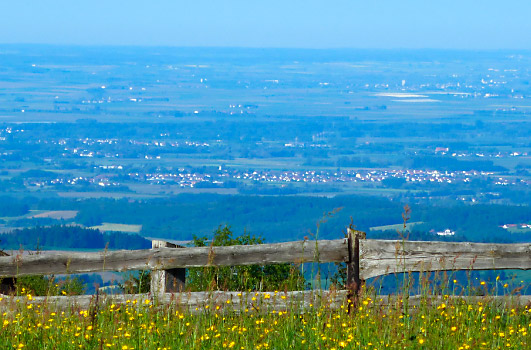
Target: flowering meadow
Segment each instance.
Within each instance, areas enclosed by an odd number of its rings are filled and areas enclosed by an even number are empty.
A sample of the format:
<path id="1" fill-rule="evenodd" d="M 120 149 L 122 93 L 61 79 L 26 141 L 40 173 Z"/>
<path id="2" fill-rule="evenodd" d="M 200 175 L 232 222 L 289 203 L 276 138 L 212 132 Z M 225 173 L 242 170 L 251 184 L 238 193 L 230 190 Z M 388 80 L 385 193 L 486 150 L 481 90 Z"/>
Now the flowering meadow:
<path id="1" fill-rule="evenodd" d="M 274 309 L 266 302 L 277 299 L 286 301 L 286 292 L 259 293 L 249 292 L 256 303 L 252 305 L 237 305 L 229 300 L 212 302 L 186 310 L 176 304 L 160 303 L 146 295 L 116 303 L 104 299 L 85 309 L 73 304 L 65 308 L 46 301 L 38 301 L 27 291 L 17 298 L 4 296 L 0 301 L 0 349 L 242 349 L 500 349 L 531 349 L 531 307 L 517 304 L 512 297 L 455 298 L 444 295 L 434 298 L 426 296 L 414 301 L 399 296 L 382 298 L 364 291 L 358 300 L 347 301 L 335 308 L 325 302 L 307 305 L 303 308 L 297 305 Z"/>

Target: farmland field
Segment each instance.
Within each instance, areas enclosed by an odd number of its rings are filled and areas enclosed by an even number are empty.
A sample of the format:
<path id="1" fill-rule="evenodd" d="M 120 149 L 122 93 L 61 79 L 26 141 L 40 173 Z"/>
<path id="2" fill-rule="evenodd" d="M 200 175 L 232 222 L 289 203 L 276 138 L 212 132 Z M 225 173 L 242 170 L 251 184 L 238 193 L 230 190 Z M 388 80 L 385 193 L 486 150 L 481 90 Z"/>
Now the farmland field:
<path id="1" fill-rule="evenodd" d="M 526 234 L 531 232 L 531 228 L 520 228 L 517 227 L 513 228 L 507 228 L 507 231 L 513 234 Z"/>
<path id="2" fill-rule="evenodd" d="M 371 227 L 370 230 L 373 231 L 381 231 L 394 230 L 401 231 L 405 228 L 403 223 L 401 224 L 388 225 Z M 408 230 L 412 229 L 415 225 L 424 223 L 422 222 L 408 222 L 405 229 Z"/>
<path id="3" fill-rule="evenodd" d="M 60 210 L 56 211 L 47 211 L 29 216 L 31 218 L 49 218 L 58 220 L 63 219 L 71 219 L 75 218 L 78 212 L 79 211 L 73 210 Z"/>
<path id="4" fill-rule="evenodd" d="M 121 224 L 117 223 L 105 223 L 105 222 L 100 225 L 89 227 L 92 229 L 96 229 L 102 231 L 113 231 L 124 232 L 139 233 L 142 229 L 142 225 Z"/>

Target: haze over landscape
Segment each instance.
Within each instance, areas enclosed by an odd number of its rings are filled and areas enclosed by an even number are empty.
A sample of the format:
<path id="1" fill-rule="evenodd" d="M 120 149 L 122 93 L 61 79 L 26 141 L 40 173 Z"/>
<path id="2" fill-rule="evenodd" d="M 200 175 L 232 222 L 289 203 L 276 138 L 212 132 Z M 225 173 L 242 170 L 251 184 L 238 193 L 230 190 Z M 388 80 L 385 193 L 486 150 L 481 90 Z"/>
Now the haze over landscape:
<path id="1" fill-rule="evenodd" d="M 344 239 L 349 224 L 367 239 L 397 240 L 396 251 L 407 241 L 441 242 L 439 247 L 470 247 L 463 242 L 525 245 L 531 241 L 531 29 L 529 1 L 358 1 L 190 1 L 59 1 L 12 1 L 0 5 L 0 255 L 29 256 L 35 251 L 115 251 L 123 249 L 149 249 L 157 239 L 188 247 L 308 241 Z M 358 310 L 375 303 L 377 293 L 405 293 L 423 288 L 444 302 L 426 320 L 445 318 L 445 331 L 429 339 L 423 315 L 418 330 L 408 323 L 416 318 L 396 307 L 396 323 L 389 326 L 383 308 L 371 316 L 372 324 L 385 323 L 391 333 L 405 325 L 413 328 L 389 343 L 408 349 L 433 341 L 431 348 L 444 348 L 440 339 L 462 339 L 469 348 L 480 348 L 465 331 L 473 321 L 454 326 L 455 318 L 473 314 L 475 337 L 489 336 L 475 325 L 488 319 L 481 303 L 467 307 L 450 305 L 447 294 L 482 295 L 530 294 L 531 274 L 523 270 L 468 270 L 424 281 L 416 274 L 401 285 L 397 276 L 367 278 L 367 292 Z M 276 291 L 301 290 L 344 289 L 350 313 L 352 284 L 348 284 L 345 264 L 322 264 L 316 247 L 317 268 L 293 264 L 214 269 L 188 268 L 186 287 L 192 291 L 219 290 Z M 33 295 L 99 293 L 99 287 L 130 293 L 151 293 L 143 306 L 151 308 L 153 290 L 141 288 L 148 275 L 111 272 L 82 275 L 74 293 L 67 276 L 52 288 L 53 276 L 41 277 L 38 293 L 31 276 L 15 292 L 31 301 Z M 231 320 L 243 343 L 220 338 L 209 327 L 198 341 L 196 331 L 178 326 L 156 334 L 172 334 L 174 348 L 246 348 L 266 349 L 280 337 L 278 331 L 263 331 L 258 319 L 243 327 L 238 313 Z M 493 314 L 500 340 L 485 339 L 485 343 L 524 349 L 529 321 L 529 309 Z M 91 336 L 94 322 L 83 336 L 70 342 L 86 348 L 152 348 L 158 340 L 131 343 L 109 336 L 108 344 Z M 328 328 L 354 330 L 341 324 L 322 323 L 320 311 L 313 327 L 321 348 L 349 348 L 339 335 L 324 335 Z M 306 348 L 296 329 L 284 332 L 290 341 L 270 348 Z M 12 342 L 22 348 L 31 343 L 29 335 Z M 171 322 L 186 317 L 170 309 Z M 250 338 L 245 327 L 263 332 Z M 11 342 L 7 336 L 0 336 L 0 347 Z M 89 311 L 75 313 L 84 323 Z M 293 316 L 301 326 L 306 325 L 303 316 Z M 8 316 L 4 328 L 16 325 Z M 245 284 L 233 282 L 245 275 Z"/>
<path id="2" fill-rule="evenodd" d="M 527 241 L 531 235 L 530 190 L 530 71 L 529 2 L 465 2 L 381 1 L 373 3 L 338 1 L 331 5 L 320 1 L 251 3 L 234 0 L 222 3 L 161 1 L 154 5 L 138 1 L 110 2 L 23 1 L 4 4 L 0 16 L 0 185 L 3 197 L 0 230 L 9 234 L 10 248 L 31 243 L 15 230 L 63 224 L 133 233 L 188 242 L 194 234 L 209 235 L 218 225 L 232 225 L 236 231 L 249 230 L 271 241 L 303 238 L 327 212 L 341 208 L 320 230 L 325 237 L 338 237 L 352 215 L 360 228 L 377 237 L 395 237 L 403 204 L 412 208 L 412 238 L 516 242 Z M 158 204 L 167 209 L 152 211 Z"/>

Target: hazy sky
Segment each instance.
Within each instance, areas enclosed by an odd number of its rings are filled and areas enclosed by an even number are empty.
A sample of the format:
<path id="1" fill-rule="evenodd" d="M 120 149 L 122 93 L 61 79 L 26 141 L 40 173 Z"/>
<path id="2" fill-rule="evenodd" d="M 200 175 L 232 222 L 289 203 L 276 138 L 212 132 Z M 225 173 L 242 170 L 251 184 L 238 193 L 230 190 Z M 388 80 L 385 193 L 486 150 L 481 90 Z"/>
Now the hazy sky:
<path id="1" fill-rule="evenodd" d="M 0 0 L 0 43 L 34 43 L 100 45 L 139 45 L 265 47 L 345 48 L 416 48 L 531 49 L 531 0 L 294 0 L 55 0 Z"/>

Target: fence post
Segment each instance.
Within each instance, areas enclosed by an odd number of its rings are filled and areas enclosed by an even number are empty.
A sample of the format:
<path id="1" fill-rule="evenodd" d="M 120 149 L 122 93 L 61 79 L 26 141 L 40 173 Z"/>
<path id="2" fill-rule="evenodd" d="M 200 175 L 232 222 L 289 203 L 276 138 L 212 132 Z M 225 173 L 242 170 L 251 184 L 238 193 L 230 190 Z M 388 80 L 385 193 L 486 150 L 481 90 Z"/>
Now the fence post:
<path id="1" fill-rule="evenodd" d="M 161 295 L 165 293 L 172 293 L 184 291 L 186 270 L 185 268 L 173 268 L 175 269 L 159 270 L 153 270 L 151 273 L 151 294 Z M 161 240 L 152 240 L 152 249 L 164 247 L 171 248 L 183 248 L 185 247 Z"/>
<path id="2" fill-rule="evenodd" d="M 363 282 L 360 278 L 360 261 L 359 246 L 360 248 L 359 239 L 365 239 L 366 235 L 364 232 L 348 228 L 348 239 L 349 259 L 347 265 L 347 280 L 346 287 L 348 291 L 347 293 L 347 297 L 350 301 L 348 304 L 348 311 L 350 312 L 351 305 L 355 307 L 357 306 L 357 301 L 360 289 Z"/>
<path id="3" fill-rule="evenodd" d="M 14 277 L 10 277 L 4 278 L 6 277 L 0 277 L 0 294 L 4 294 L 7 295 L 13 293 L 15 293 L 16 289 L 16 278 Z M 8 256 L 10 255 L 6 253 L 2 250 L 0 250 L 0 256 Z"/>

